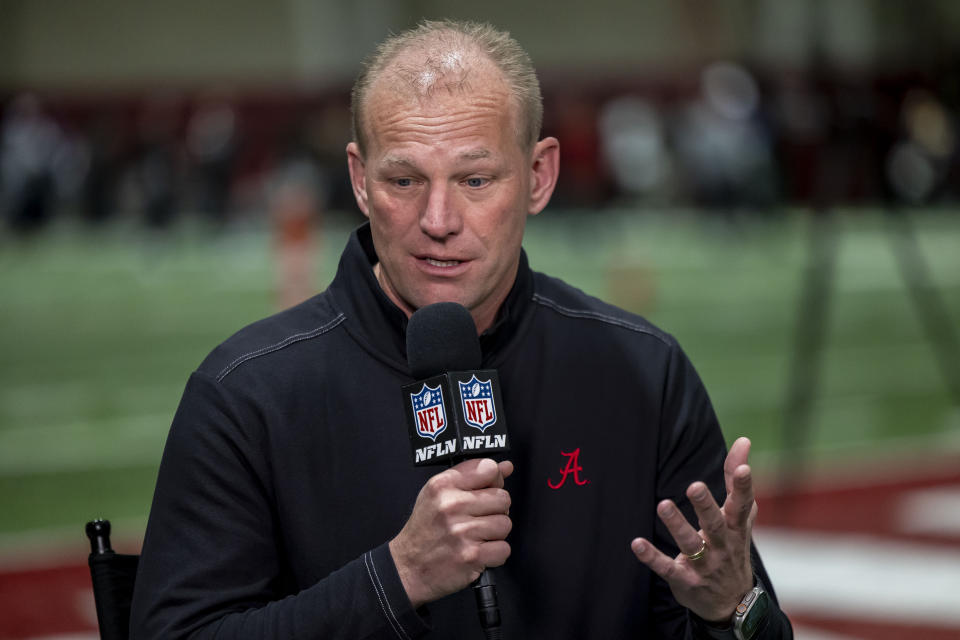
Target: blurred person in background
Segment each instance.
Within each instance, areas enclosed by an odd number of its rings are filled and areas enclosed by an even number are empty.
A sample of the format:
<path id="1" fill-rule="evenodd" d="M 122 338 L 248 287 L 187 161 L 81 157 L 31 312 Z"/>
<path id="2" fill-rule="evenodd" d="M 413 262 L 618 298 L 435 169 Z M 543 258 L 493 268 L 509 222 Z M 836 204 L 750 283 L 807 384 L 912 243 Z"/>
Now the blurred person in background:
<path id="1" fill-rule="evenodd" d="M 553 137 L 539 139 L 542 110 L 539 86 L 529 57 L 508 34 L 474 23 L 426 22 L 383 43 L 353 86 L 354 140 L 346 147 L 352 187 L 359 207 L 370 221 L 352 234 L 331 287 L 305 303 L 246 328 L 215 350 L 190 378 L 166 444 L 137 577 L 131 624 L 132 637 L 480 638 L 472 594 L 464 590 L 488 567 L 497 567 L 503 628 L 516 638 L 791 638 L 792 632 L 750 538 L 756 512 L 746 438 L 728 451 L 702 383 L 675 340 L 644 320 L 530 269 L 521 245 L 527 217 L 545 209 L 557 183 L 560 143 Z M 478 331 L 485 367 L 499 369 L 512 430 L 512 460 L 469 459 L 439 473 L 411 466 L 399 388 L 412 380 L 404 346 L 407 319 L 419 308 L 441 301 L 459 302 L 469 310 Z"/>
<path id="2" fill-rule="evenodd" d="M 901 110 L 900 136 L 888 153 L 886 163 L 886 177 L 892 191 L 900 200 L 912 204 L 919 204 L 932 200 L 939 191 L 946 190 L 951 161 L 955 158 L 957 146 L 953 118 L 941 100 L 931 92 L 921 89 L 912 89 L 904 98 Z"/>
<path id="3" fill-rule="evenodd" d="M 603 105 L 598 123 L 600 132 L 604 163 L 613 177 L 619 196 L 624 204 L 630 205 L 662 195 L 671 177 L 672 161 L 667 149 L 665 128 L 657 108 L 645 99 L 633 96 L 621 96 L 611 100 Z"/>
<path id="4" fill-rule="evenodd" d="M 120 133 L 114 123 L 121 117 L 116 113 L 98 116 L 89 127 L 82 146 L 85 169 L 82 186 L 82 197 L 81 208 L 83 216 L 88 223 L 96 225 L 104 223 L 115 216 L 118 205 L 118 186 L 123 169 L 123 154 Z"/>
<path id="5" fill-rule="evenodd" d="M 136 181 L 147 226 L 151 229 L 158 230 L 168 229 L 177 215 L 180 202 L 179 196 L 182 183 L 183 143 L 178 134 L 180 103 L 176 96 L 158 93 L 147 100 L 139 122 L 139 147 L 135 163 Z"/>
<path id="6" fill-rule="evenodd" d="M 286 142 L 280 159 L 270 176 L 268 191 L 269 209 L 274 232 L 275 273 L 278 308 L 286 309 L 304 301 L 314 293 L 313 274 L 317 256 L 320 228 L 326 200 L 328 177 L 309 136 L 309 126 L 302 122 L 294 127 Z"/>
<path id="7" fill-rule="evenodd" d="M 187 124 L 186 135 L 186 146 L 192 169 L 194 186 L 197 193 L 196 202 L 201 214 L 205 215 L 217 226 L 223 225 L 227 220 L 229 214 L 230 196 L 234 167 L 239 145 L 239 126 L 237 114 L 228 96 L 218 92 L 211 92 L 198 98 L 196 107 Z"/>
<path id="8" fill-rule="evenodd" d="M 708 66 L 701 75 L 700 96 L 684 109 L 676 125 L 675 136 L 678 160 L 697 204 L 729 214 L 743 206 L 770 206 L 776 197 L 776 177 L 770 137 L 759 117 L 760 93 L 754 77 L 742 66 L 728 62 L 717 62 Z"/>
<path id="9" fill-rule="evenodd" d="M 64 147 L 63 135 L 58 125 L 44 114 L 40 99 L 35 94 L 25 93 L 14 97 L 6 111 L 0 136 L 0 190 L 5 216 L 11 229 L 18 233 L 29 233 L 40 229 L 48 222 L 53 212 L 56 196 L 57 172 Z"/>

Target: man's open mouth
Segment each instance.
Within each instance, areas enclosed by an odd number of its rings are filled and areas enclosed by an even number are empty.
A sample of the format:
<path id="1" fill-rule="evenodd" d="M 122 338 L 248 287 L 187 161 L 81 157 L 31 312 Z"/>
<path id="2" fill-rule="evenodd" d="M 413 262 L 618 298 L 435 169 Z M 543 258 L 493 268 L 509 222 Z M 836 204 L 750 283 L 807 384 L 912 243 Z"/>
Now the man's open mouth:
<path id="1" fill-rule="evenodd" d="M 457 260 L 449 260 L 443 261 L 428 257 L 424 258 L 427 263 L 433 266 L 442 267 L 452 267 L 461 263 Z"/>

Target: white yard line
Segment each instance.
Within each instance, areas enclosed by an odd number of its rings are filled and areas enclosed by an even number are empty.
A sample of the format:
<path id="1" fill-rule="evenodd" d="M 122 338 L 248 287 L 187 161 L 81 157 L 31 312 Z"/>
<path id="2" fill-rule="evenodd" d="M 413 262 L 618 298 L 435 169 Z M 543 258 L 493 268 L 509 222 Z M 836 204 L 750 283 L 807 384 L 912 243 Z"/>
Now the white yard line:
<path id="1" fill-rule="evenodd" d="M 960 609 L 957 605 L 960 591 L 960 549 L 881 540 L 867 535 L 847 535 L 804 533 L 786 529 L 762 528 L 755 531 L 757 543 L 785 611 L 808 612 L 823 617 L 860 618 L 901 623 L 930 624 L 960 629 Z"/>
<path id="2" fill-rule="evenodd" d="M 804 532 L 774 528 L 758 528 L 754 533 L 782 605 L 787 612 L 814 614 L 821 618 L 862 619 L 903 624 L 935 625 L 960 631 L 960 610 L 956 594 L 960 592 L 960 548 L 890 541 L 861 534 L 842 535 Z M 800 626 L 796 630 L 797 640 L 858 640 L 854 637 Z M 31 639 L 36 640 L 89 640 L 97 636 L 88 634 L 70 634 Z M 37 556 L 27 561 L 29 554 L 20 554 L 20 561 L 6 564 L 41 565 Z M 957 496 L 952 490 L 928 493 L 936 499 L 948 496 L 951 500 Z M 63 562 L 63 557 L 46 556 L 47 565 Z M 81 564 L 85 558 L 85 553 L 76 553 L 73 561 Z M 30 535 L 36 543 L 39 535 Z"/>
<path id="3" fill-rule="evenodd" d="M 902 531 L 909 533 L 927 534 L 960 537 L 960 484 L 938 488 L 913 491 L 902 496 L 897 507 L 896 516 Z"/>

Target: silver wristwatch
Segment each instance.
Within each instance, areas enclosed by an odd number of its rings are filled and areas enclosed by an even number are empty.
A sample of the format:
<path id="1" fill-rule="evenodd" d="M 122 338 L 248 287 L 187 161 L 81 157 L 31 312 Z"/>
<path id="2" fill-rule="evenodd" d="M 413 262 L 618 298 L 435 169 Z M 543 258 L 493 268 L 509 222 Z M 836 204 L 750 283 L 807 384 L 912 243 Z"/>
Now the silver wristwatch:
<path id="1" fill-rule="evenodd" d="M 752 640 L 766 618 L 770 610 L 770 597 L 759 585 L 748 592 L 737 606 L 732 618 L 732 625 L 734 636 L 739 640 Z"/>

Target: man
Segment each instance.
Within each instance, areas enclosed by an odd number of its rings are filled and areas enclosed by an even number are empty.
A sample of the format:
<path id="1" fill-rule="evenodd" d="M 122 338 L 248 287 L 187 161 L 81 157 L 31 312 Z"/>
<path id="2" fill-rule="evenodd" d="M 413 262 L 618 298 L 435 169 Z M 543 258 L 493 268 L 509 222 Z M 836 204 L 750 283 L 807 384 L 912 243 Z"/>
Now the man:
<path id="1" fill-rule="evenodd" d="M 470 585 L 486 567 L 496 567 L 505 632 L 508 638 L 734 637 L 730 619 L 744 596 L 775 602 L 759 557 L 751 553 L 750 532 L 756 514 L 745 439 L 735 443 L 726 459 L 721 433 L 703 387 L 674 340 L 643 320 L 530 270 L 520 246 L 526 218 L 544 209 L 557 181 L 559 146 L 554 138 L 540 139 L 540 91 L 528 57 L 509 36 L 484 25 L 428 22 L 383 43 L 354 86 L 354 141 L 346 149 L 354 194 L 369 223 L 353 234 L 329 290 L 299 306 L 242 330 L 212 353 L 190 379 L 167 442 L 142 555 L 131 626 L 136 638 L 205 637 L 350 638 L 480 638 Z M 406 320 L 416 309 L 438 301 L 455 301 L 469 309 L 480 335 L 484 367 L 499 369 L 511 432 L 511 461 L 471 460 L 441 472 L 412 468 L 399 387 L 411 381 L 404 346 Z M 791 638 L 789 623 L 774 603 L 767 615 L 752 619 L 762 638 Z"/>

